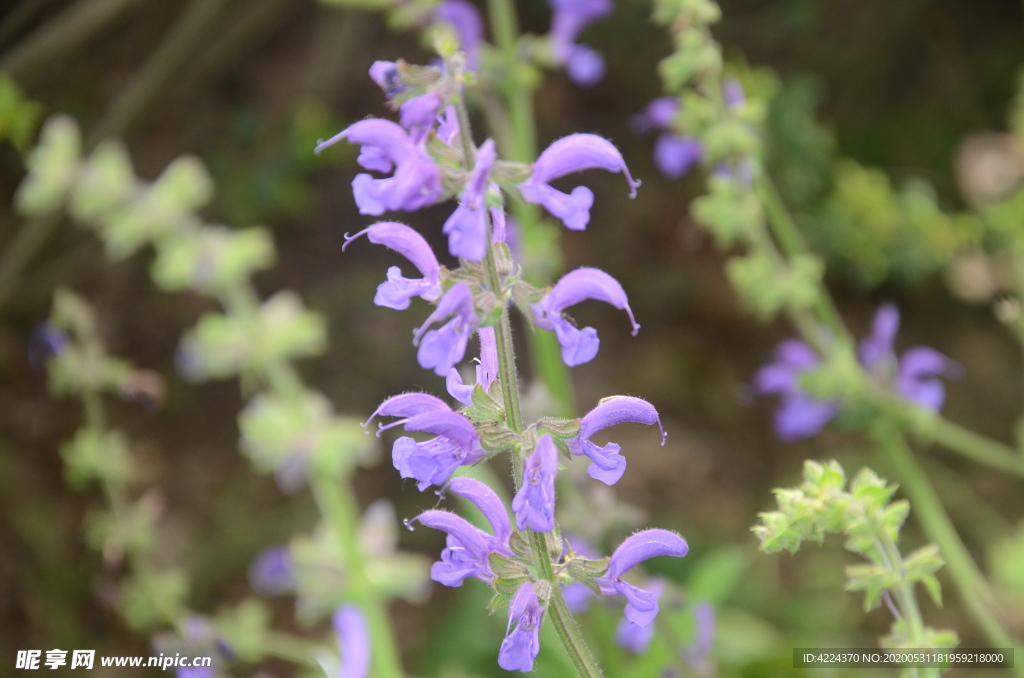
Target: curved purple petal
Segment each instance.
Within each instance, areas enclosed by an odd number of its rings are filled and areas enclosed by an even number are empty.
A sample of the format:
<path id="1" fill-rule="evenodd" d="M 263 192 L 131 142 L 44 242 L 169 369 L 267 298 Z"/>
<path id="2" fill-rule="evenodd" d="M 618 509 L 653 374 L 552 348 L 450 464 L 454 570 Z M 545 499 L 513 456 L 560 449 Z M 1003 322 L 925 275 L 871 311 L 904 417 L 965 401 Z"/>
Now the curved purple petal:
<path id="1" fill-rule="evenodd" d="M 435 123 L 442 104 L 441 96 L 433 92 L 414 97 L 404 102 L 400 107 L 399 118 L 401 126 L 410 131 L 420 131 L 426 128 L 431 128 Z"/>
<path id="2" fill-rule="evenodd" d="M 466 520 L 451 512 L 440 510 L 428 510 L 405 523 L 412 529 L 412 523 L 419 522 L 425 526 L 446 532 L 479 563 L 486 563 L 490 550 L 483 534 Z"/>
<path id="3" fill-rule="evenodd" d="M 659 556 L 665 556 L 684 557 L 688 552 L 688 546 L 685 540 L 679 535 L 671 531 L 660 529 L 649 529 L 635 534 L 628 538 L 617 548 L 610 561 L 607 575 L 607 579 L 616 580 L 638 564 L 651 558 Z"/>
<path id="4" fill-rule="evenodd" d="M 641 655 L 646 653 L 654 637 L 656 627 L 652 624 L 642 625 L 635 623 L 624 615 L 618 623 L 616 635 L 616 643 L 634 654 Z M 659 601 L 665 588 L 665 581 L 659 578 L 652 578 L 648 584 L 648 594 L 655 604 Z"/>
<path id="5" fill-rule="evenodd" d="M 448 484 L 445 489 L 454 493 L 470 501 L 479 508 L 492 527 L 495 540 L 501 544 L 506 545 L 511 534 L 510 522 L 504 504 L 493 490 L 481 481 L 466 477 L 453 478 Z"/>
<path id="6" fill-rule="evenodd" d="M 556 56 L 564 60 L 566 52 L 576 40 L 582 30 L 589 24 L 610 14 L 613 10 L 614 6 L 611 0 L 551 0 L 551 4 L 554 10 L 550 32 Z"/>
<path id="7" fill-rule="evenodd" d="M 662 445 L 666 436 L 656 409 L 648 402 L 639 398 L 628 396 L 614 396 L 604 399 L 586 415 L 581 420 L 580 439 L 586 440 L 599 431 L 618 424 L 630 422 L 648 425 L 658 424 L 662 434 Z"/>
<path id="8" fill-rule="evenodd" d="M 419 431 L 442 436 L 455 442 L 464 450 L 473 450 L 478 444 L 478 436 L 471 422 L 463 414 L 450 411 L 432 411 L 419 414 L 410 417 L 403 422 L 403 426 L 406 431 Z"/>
<path id="9" fill-rule="evenodd" d="M 597 135 L 579 133 L 569 135 L 554 142 L 542 152 L 534 164 L 533 174 L 526 183 L 531 184 L 543 184 L 575 172 L 591 169 L 602 169 L 615 173 L 623 173 L 630 187 L 630 196 L 634 198 L 639 184 L 633 180 L 620 152 L 611 142 Z"/>
<path id="10" fill-rule="evenodd" d="M 403 423 L 405 419 L 420 414 L 431 412 L 450 412 L 451 408 L 442 400 L 429 394 L 414 392 L 393 396 L 385 400 L 381 404 L 361 426 L 365 428 L 378 416 L 398 417 L 402 420 L 388 425 L 381 425 L 379 430 L 384 430 Z"/>
<path id="11" fill-rule="evenodd" d="M 899 370 L 895 387 L 898 394 L 932 412 L 938 412 L 944 403 L 945 395 L 945 387 L 938 377 L 942 376 L 958 378 L 962 375 L 963 370 L 962 366 L 933 349 L 926 347 L 915 347 L 904 352 L 900 359 Z"/>

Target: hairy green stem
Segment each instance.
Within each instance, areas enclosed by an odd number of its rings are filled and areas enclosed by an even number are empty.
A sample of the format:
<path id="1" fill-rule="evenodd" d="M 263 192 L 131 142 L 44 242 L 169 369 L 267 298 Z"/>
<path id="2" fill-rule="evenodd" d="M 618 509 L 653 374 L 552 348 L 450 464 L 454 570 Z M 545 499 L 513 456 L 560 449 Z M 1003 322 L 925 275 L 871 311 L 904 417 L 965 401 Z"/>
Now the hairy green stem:
<path id="1" fill-rule="evenodd" d="M 927 647 L 923 617 L 918 604 L 912 581 L 907 580 L 907 572 L 901 555 L 896 544 L 883 525 L 876 523 L 876 546 L 890 570 L 898 574 L 899 582 L 894 591 L 897 597 L 899 608 L 907 625 L 911 647 Z M 924 667 L 922 671 L 915 667 L 911 670 L 914 677 L 921 676 L 925 678 L 938 678 L 940 674 L 937 668 Z"/>
<path id="2" fill-rule="evenodd" d="M 1008 648 L 1013 647 L 1014 643 L 1003 627 L 994 610 L 997 604 L 987 582 L 959 537 L 942 504 L 902 437 L 897 431 L 879 432 L 876 437 L 881 449 L 898 474 L 901 485 L 910 501 L 917 519 L 921 524 L 929 539 L 937 544 L 946 562 L 946 569 L 958 590 L 969 611 L 994 647 Z M 1024 676 L 1024 665 L 1016 670 L 1018 676 Z"/>

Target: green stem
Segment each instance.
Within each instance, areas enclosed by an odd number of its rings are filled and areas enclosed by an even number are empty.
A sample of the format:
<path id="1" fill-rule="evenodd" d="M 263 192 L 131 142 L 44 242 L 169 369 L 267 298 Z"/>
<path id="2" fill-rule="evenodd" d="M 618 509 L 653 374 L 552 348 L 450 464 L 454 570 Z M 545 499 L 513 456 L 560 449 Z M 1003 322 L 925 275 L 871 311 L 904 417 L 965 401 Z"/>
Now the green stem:
<path id="1" fill-rule="evenodd" d="M 894 590 L 897 597 L 899 608 L 906 622 L 910 638 L 909 644 L 913 647 L 927 647 L 924 622 L 917 600 L 912 581 L 908 581 L 906 569 L 901 555 L 896 544 L 883 525 L 876 524 L 876 538 L 877 546 L 890 570 L 896 573 L 899 578 L 899 583 Z M 923 671 L 924 678 L 936 678 L 940 675 L 938 669 L 925 667 Z M 921 675 L 921 671 L 916 667 L 912 669 L 912 676 Z"/>
<path id="2" fill-rule="evenodd" d="M 901 485 L 910 501 L 916 518 L 921 524 L 929 539 L 937 544 L 946 562 L 946 568 L 969 611 L 994 647 L 1010 648 L 1015 645 L 995 614 L 996 603 L 988 584 L 958 535 L 938 497 L 900 434 L 894 430 L 876 436 L 883 452 L 897 472 Z M 1024 676 L 1024 665 L 1017 669 L 1017 676 Z"/>
<path id="3" fill-rule="evenodd" d="M 270 631 L 262 639 L 262 649 L 266 656 L 284 660 L 302 666 L 310 668 L 317 668 L 318 664 L 315 658 L 316 648 L 310 643 L 301 639 L 283 633 Z"/>
<path id="4" fill-rule="evenodd" d="M 1024 457 L 1012 448 L 979 434 L 956 423 L 937 416 L 937 418 L 921 437 L 929 438 L 943 447 L 979 463 L 1024 477 Z"/>

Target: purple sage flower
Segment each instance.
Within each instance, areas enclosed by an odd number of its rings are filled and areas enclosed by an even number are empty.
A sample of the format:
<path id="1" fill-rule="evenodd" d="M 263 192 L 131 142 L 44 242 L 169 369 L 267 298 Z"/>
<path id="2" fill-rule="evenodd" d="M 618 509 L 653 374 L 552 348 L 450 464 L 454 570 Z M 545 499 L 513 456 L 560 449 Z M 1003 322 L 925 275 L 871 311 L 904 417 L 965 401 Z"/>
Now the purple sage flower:
<path id="1" fill-rule="evenodd" d="M 371 651 L 369 631 L 365 617 L 361 609 L 353 604 L 345 604 L 338 608 L 332 616 L 332 622 L 341 652 L 341 659 L 340 670 L 335 674 L 336 678 L 366 678 L 370 675 Z"/>
<path id="2" fill-rule="evenodd" d="M 448 24 L 454 29 L 460 44 L 460 48 L 467 56 L 467 68 L 472 71 L 478 70 L 481 50 L 484 39 L 484 28 L 483 21 L 477 8 L 471 3 L 466 0 L 444 0 L 435 7 L 433 17 L 435 22 Z"/>
<path id="3" fill-rule="evenodd" d="M 793 441 L 812 436 L 819 432 L 839 412 L 839 403 L 834 401 L 827 402 L 810 397 L 800 389 L 799 382 L 801 375 L 816 368 L 820 362 L 820 356 L 807 344 L 798 340 L 789 340 L 781 343 L 776 352 L 776 360 L 760 369 L 754 376 L 754 389 L 761 394 L 775 394 L 781 396 L 781 404 L 775 415 L 774 424 L 776 433 L 783 441 Z"/>
<path id="4" fill-rule="evenodd" d="M 655 624 L 649 624 L 643 627 L 631 621 L 624 615 L 620 620 L 616 630 L 616 643 L 630 652 L 637 655 L 644 655 L 649 648 L 655 634 Z M 648 592 L 655 602 L 659 601 L 665 589 L 665 581 L 660 578 L 651 578 L 648 583 Z"/>
<path id="5" fill-rule="evenodd" d="M 526 582 L 519 587 L 510 604 L 507 631 L 499 652 L 498 663 L 500 667 L 508 671 L 528 672 L 532 670 L 534 661 L 540 650 L 539 633 L 544 613 L 544 609 L 539 602 L 532 583 Z"/>
<path id="6" fill-rule="evenodd" d="M 397 421 L 378 427 L 378 435 L 383 431 L 396 426 L 401 426 L 407 431 L 418 431 L 436 434 L 435 438 L 422 442 L 406 437 L 399 438 L 394 444 L 392 453 L 394 466 L 403 478 L 415 478 L 421 492 L 431 485 L 442 486 L 458 466 L 472 464 L 482 459 L 485 454 L 473 425 L 466 417 L 450 409 L 448 405 L 436 397 L 421 393 L 409 393 L 395 396 L 383 402 L 363 425 L 367 427 L 375 416 L 399 417 Z"/>
<path id="7" fill-rule="evenodd" d="M 701 160 L 703 151 L 700 142 L 696 139 L 679 135 L 673 132 L 675 118 L 678 113 L 680 104 L 679 99 L 675 97 L 661 97 L 654 100 L 640 113 L 631 118 L 630 124 L 634 132 L 642 134 L 658 131 L 662 132 L 655 142 L 654 151 L 655 164 L 665 177 L 671 180 L 680 179 Z"/>
<path id="8" fill-rule="evenodd" d="M 445 223 L 441 231 L 449 236 L 449 251 L 454 256 L 473 261 L 480 261 L 484 259 L 488 247 L 487 236 L 487 219 L 486 194 L 489 174 L 496 159 L 495 141 L 489 139 L 482 144 L 477 153 L 476 163 L 463 191 L 459 205 Z"/>
<path id="9" fill-rule="evenodd" d="M 634 181 L 619 151 L 607 140 L 592 134 L 572 134 L 554 142 L 539 156 L 533 166 L 533 172 L 528 180 L 518 185 L 523 198 L 528 202 L 541 205 L 564 223 L 570 230 L 584 230 L 589 221 L 593 197 L 592 190 L 580 185 L 567 194 L 550 186 L 549 182 L 575 172 L 590 169 L 603 169 L 612 173 L 622 172 L 630 188 L 630 197 L 635 197 L 639 182 Z"/>
<path id="10" fill-rule="evenodd" d="M 394 172 L 390 178 L 378 179 L 368 174 L 358 174 L 352 182 L 354 197 L 361 214 L 378 216 L 387 211 L 414 211 L 436 202 L 443 192 L 440 171 L 427 153 L 422 142 L 417 142 L 398 124 L 381 118 L 358 121 L 333 137 L 318 144 L 315 149 L 316 154 L 344 139 L 362 147 L 357 162 L 366 169 L 387 173 Z"/>
<path id="11" fill-rule="evenodd" d="M 586 455 L 591 461 L 588 471 L 590 477 L 612 486 L 620 479 L 626 469 L 626 459 L 620 453 L 621 447 L 615 443 L 609 443 L 601 447 L 590 441 L 590 437 L 603 429 L 622 423 L 631 422 L 649 425 L 658 423 L 664 445 L 666 435 L 656 409 L 644 399 L 628 396 L 615 396 L 604 399 L 581 419 L 581 430 L 577 437 L 567 441 L 570 453 L 574 455 Z"/>
<path id="12" fill-rule="evenodd" d="M 963 372 L 963 367 L 930 347 L 914 347 L 906 350 L 897 360 L 894 345 L 900 322 L 899 310 L 892 304 L 883 304 L 874 317 L 871 334 L 860 343 L 858 351 L 861 364 L 874 378 L 894 391 L 903 398 L 931 412 L 939 412 L 945 400 L 945 388 L 939 377 L 959 378 Z"/>
<path id="13" fill-rule="evenodd" d="M 519 530 L 529 529 L 538 532 L 549 532 L 554 528 L 555 490 L 554 483 L 558 468 L 557 449 L 550 435 L 545 434 L 538 440 L 535 450 L 525 459 L 522 483 L 512 502 L 512 508 L 516 516 L 516 523 Z"/>
<path id="14" fill-rule="evenodd" d="M 486 392 L 498 377 L 498 361 L 495 332 L 493 327 L 486 327 L 477 329 L 477 334 L 481 345 L 479 361 L 476 367 L 476 384 L 464 384 L 462 378 L 457 369 L 453 368 L 449 371 L 446 380 L 446 386 L 449 394 L 456 400 L 462 404 L 468 406 L 472 404 L 472 391 L 478 383 Z"/>
<path id="15" fill-rule="evenodd" d="M 658 600 L 652 593 L 621 580 L 624 574 L 640 563 L 654 557 L 666 555 L 682 557 L 688 553 L 688 545 L 682 537 L 675 533 L 660 529 L 650 529 L 635 534 L 624 541 L 611 557 L 607 573 L 596 580 L 604 595 L 622 594 L 626 599 L 625 616 L 631 622 L 640 626 L 647 626 L 651 624 L 659 611 Z"/>
<path id="16" fill-rule="evenodd" d="M 296 586 L 293 566 L 288 545 L 280 544 L 264 549 L 253 561 L 249 569 L 248 576 L 250 584 L 261 595 L 267 596 L 284 594 L 294 591 Z"/>
<path id="17" fill-rule="evenodd" d="M 636 335 L 640 327 L 636 322 L 624 291 L 620 284 L 606 273 L 597 269 L 583 267 L 564 275 L 533 308 L 536 324 L 543 329 L 554 331 L 562 348 L 562 360 L 569 366 L 577 366 L 590 361 L 596 356 L 600 343 L 595 329 L 590 326 L 581 330 L 573 325 L 564 315 L 564 309 L 588 299 L 604 301 L 619 309 L 627 311 L 632 327 L 632 335 Z"/>
<path id="18" fill-rule="evenodd" d="M 413 141 L 420 141 L 435 125 L 443 102 L 438 94 L 431 92 L 407 100 L 400 106 L 399 113 L 400 125 L 410 132 Z"/>
<path id="19" fill-rule="evenodd" d="M 450 371 L 464 356 L 469 337 L 476 327 L 478 322 L 472 294 L 465 283 L 458 283 L 447 291 L 441 299 L 436 308 L 414 335 L 414 345 L 418 345 L 417 359 L 421 367 L 432 370 L 439 376 L 446 376 Z M 451 318 L 438 329 L 426 330 L 430 326 L 447 318 Z"/>
<path id="20" fill-rule="evenodd" d="M 604 59 L 602 55 L 589 47 L 576 43 L 579 34 L 587 25 L 608 15 L 613 11 L 613 3 L 609 0 L 550 0 L 554 11 L 549 35 L 553 54 L 556 60 L 565 65 L 567 74 L 572 81 L 578 85 L 588 87 L 595 85 L 604 77 Z"/>
<path id="21" fill-rule="evenodd" d="M 445 491 L 450 491 L 468 500 L 478 507 L 490 524 L 494 533 L 490 534 L 476 527 L 456 514 L 441 510 L 429 510 L 406 522 L 410 528 L 416 522 L 447 533 L 446 547 L 441 554 L 441 560 L 434 563 L 431 569 L 431 578 L 445 586 L 458 587 L 468 578 L 473 577 L 488 583 L 496 576 L 490 568 L 489 557 L 491 553 L 497 553 L 510 558 L 513 554 L 509 547 L 511 528 L 505 507 L 496 494 L 483 483 L 474 479 L 462 477 L 454 479 L 446 486 Z"/>
<path id="22" fill-rule="evenodd" d="M 441 297 L 440 266 L 432 250 L 423 237 L 410 227 L 396 222 L 380 222 L 351 236 L 346 235 L 343 252 L 351 242 L 364 234 L 371 243 L 384 245 L 407 258 L 424 276 L 420 279 L 403 278 L 400 267 L 393 266 L 388 269 L 387 281 L 378 286 L 374 301 L 376 305 L 399 310 L 408 308 L 411 298 L 417 296 L 429 302 L 436 302 Z"/>

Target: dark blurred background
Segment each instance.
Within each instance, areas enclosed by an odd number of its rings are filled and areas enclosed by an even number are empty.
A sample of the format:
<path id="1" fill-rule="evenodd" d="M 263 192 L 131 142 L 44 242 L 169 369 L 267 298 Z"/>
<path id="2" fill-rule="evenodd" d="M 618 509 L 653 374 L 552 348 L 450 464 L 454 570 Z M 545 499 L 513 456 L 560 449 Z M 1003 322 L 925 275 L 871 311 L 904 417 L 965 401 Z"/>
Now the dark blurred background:
<path id="1" fill-rule="evenodd" d="M 444 381 L 418 367 L 408 337 L 425 316 L 420 305 L 401 313 L 372 306 L 373 291 L 396 258 L 362 242 L 341 253 L 342 236 L 372 222 L 354 210 L 349 183 L 356 172 L 351 148 L 313 158 L 312 143 L 362 117 L 386 114 L 383 98 L 365 73 L 375 59 L 429 60 L 414 35 L 390 32 L 381 17 L 300 0 L 9 0 L 0 3 L 0 67 L 49 112 L 70 112 L 92 140 L 118 135 L 127 141 L 139 176 L 151 179 L 181 153 L 201 156 L 218 182 L 218 198 L 205 216 L 231 225 L 265 224 L 272 228 L 280 250 L 279 265 L 256 279 L 264 294 L 290 287 L 330 320 L 330 351 L 299 366 L 310 383 L 326 391 L 340 411 L 364 417 L 385 397 L 412 388 L 442 394 Z M 647 430 L 618 432 L 631 470 L 615 488 L 620 499 L 645 509 L 653 524 L 680 530 L 696 554 L 730 548 L 744 554 L 747 574 L 732 603 L 761 628 L 792 635 L 818 630 L 870 640 L 888 625 L 882 614 L 862 616 L 859 597 L 840 593 L 846 556 L 835 543 L 790 557 L 757 555 L 750 526 L 771 504 L 771 487 L 795 484 L 804 458 L 840 458 L 852 471 L 865 464 L 889 472 L 860 438 L 828 432 L 804 444 L 781 445 L 770 432 L 773 403 L 753 400 L 749 379 L 790 330 L 783 322 L 762 327 L 740 307 L 722 273 L 723 258 L 688 216 L 688 201 L 703 188 L 700 176 L 671 184 L 659 176 L 651 159 L 651 139 L 630 134 L 627 119 L 660 93 L 656 65 L 671 47 L 665 32 L 650 23 L 648 3 L 619 0 L 614 18 L 589 28 L 583 39 L 606 53 L 609 73 L 597 87 L 582 91 L 556 72 L 546 78 L 537 96 L 541 144 L 573 131 L 595 132 L 614 140 L 644 187 L 630 202 L 620 177 L 590 172 L 584 180 L 598 196 L 588 231 L 561 233 L 567 266 L 596 265 L 622 281 L 643 330 L 633 339 L 619 313 L 596 305 L 578 308 L 578 321 L 598 327 L 604 345 L 596 360 L 573 371 L 581 410 L 612 393 L 639 395 L 658 406 L 670 435 L 664 449 Z M 55 230 L 9 281 L 0 311 L 0 658 L 0 674 L 10 671 L 16 648 L 94 647 L 108 654 L 146 654 L 150 643 L 128 630 L 108 604 L 112 576 L 83 541 L 82 521 L 98 494 L 72 492 L 64 482 L 58 449 L 82 421 L 78 403 L 53 398 L 26 358 L 31 329 L 47 317 L 52 289 L 69 285 L 95 304 L 110 351 L 165 376 L 168 394 L 159 409 L 111 401 L 112 422 L 129 432 L 146 481 L 165 505 L 160 558 L 188 567 L 195 579 L 192 607 L 205 612 L 245 594 L 248 562 L 259 550 L 311 525 L 316 513 L 308 498 L 283 498 L 269 478 L 253 476 L 237 451 L 236 416 L 241 403 L 237 382 L 186 385 L 173 370 L 176 342 L 210 304 L 189 294 L 161 294 L 149 283 L 147 253 L 111 265 L 93 236 L 67 222 Z M 785 97 L 776 126 L 814 114 L 827 130 L 803 166 L 827 184 L 831 165 L 812 164 L 839 154 L 884 170 L 895 183 L 920 176 L 932 184 L 940 206 L 961 210 L 952 164 L 958 143 L 979 130 L 1002 130 L 1024 55 L 1024 16 L 1018 0 L 722 0 L 724 20 L 715 30 L 730 58 L 777 70 Z M 896 300 L 905 313 L 898 349 L 926 342 L 966 365 L 967 377 L 950 388 L 947 416 L 1008 442 L 1022 403 L 1020 350 L 987 309 L 955 301 L 936 271 L 906 279 L 895 269 L 869 283 L 841 271 L 828 279 L 854 331 L 863 335 L 879 302 Z M 975 535 L 1001 535 L 1022 517 L 1020 494 L 1008 481 L 937 451 L 921 455 L 960 527 Z M 427 656 L 433 618 L 458 604 L 454 592 L 436 590 L 425 609 L 399 604 L 397 622 L 410 665 Z M 7 206 L 24 170 L 17 151 L 0 146 L 0 255 L 9 256 L 22 224 Z M 361 500 L 392 496 L 404 518 L 424 500 L 386 464 L 357 476 Z M 948 609 L 925 608 L 936 626 L 957 625 L 964 639 L 982 642 L 947 586 Z M 551 11 L 543 0 L 518 2 L 525 30 L 544 33 Z M 437 244 L 448 205 L 407 217 Z M 403 538 L 411 548 L 435 553 L 438 541 L 416 532 Z M 287 600 L 275 607 L 281 626 L 291 624 Z M 911 547 L 923 542 L 912 524 L 906 538 Z"/>

